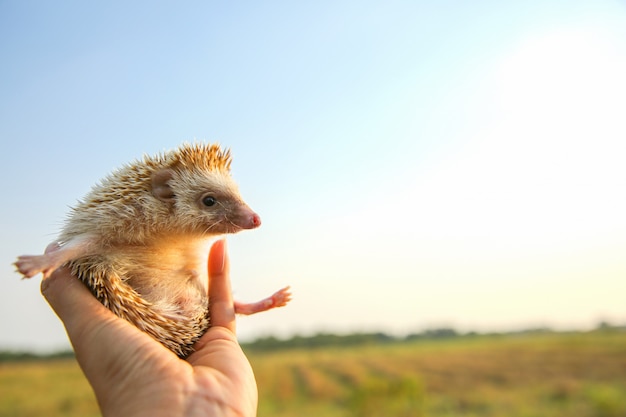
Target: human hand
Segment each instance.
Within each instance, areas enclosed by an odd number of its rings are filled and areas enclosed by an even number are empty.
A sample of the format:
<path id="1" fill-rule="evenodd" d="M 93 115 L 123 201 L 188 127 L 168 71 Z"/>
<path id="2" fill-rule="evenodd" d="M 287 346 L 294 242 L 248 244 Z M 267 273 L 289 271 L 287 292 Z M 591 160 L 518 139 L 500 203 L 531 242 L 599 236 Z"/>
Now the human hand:
<path id="1" fill-rule="evenodd" d="M 229 282 L 229 263 L 224 239 L 212 245 L 209 257 L 209 306 L 212 325 L 195 345 L 195 351 L 186 360 L 182 360 L 148 335 L 114 314 L 95 299 L 88 289 L 64 267 L 42 281 L 41 292 L 62 321 L 75 351 L 77 361 L 93 389 L 103 416 L 149 417 L 168 416 L 232 416 L 247 417 L 256 415 L 258 393 L 252 369 L 235 337 L 235 311 Z"/>

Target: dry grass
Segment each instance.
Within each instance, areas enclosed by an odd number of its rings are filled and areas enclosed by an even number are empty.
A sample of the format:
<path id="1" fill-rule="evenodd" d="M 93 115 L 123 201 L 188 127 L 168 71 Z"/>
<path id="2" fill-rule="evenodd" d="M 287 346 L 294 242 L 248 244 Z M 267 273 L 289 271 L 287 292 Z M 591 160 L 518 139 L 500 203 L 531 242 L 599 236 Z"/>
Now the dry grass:
<path id="1" fill-rule="evenodd" d="M 46 362 L 8 363 L 0 363 L 0 417 L 71 416 L 95 417 L 100 416 L 94 394 L 75 361 L 65 359 Z"/>
<path id="2" fill-rule="evenodd" d="M 594 333 L 589 334 L 522 336 L 513 337 L 462 339 L 438 342 L 430 341 L 374 347 L 320 349 L 310 351 L 298 350 L 250 355 L 259 382 L 261 407 L 258 416 L 303 416 L 319 414 L 320 404 L 326 404 L 322 415 L 345 416 L 399 416 L 408 417 L 427 416 L 534 417 L 626 417 L 626 333 Z M 287 374 L 291 385 L 300 386 L 289 395 L 281 394 L 281 385 L 268 383 L 274 378 L 284 379 Z"/>
<path id="3" fill-rule="evenodd" d="M 490 338 L 485 337 L 455 339 L 447 341 L 424 341 L 395 345 L 305 350 L 301 349 L 262 353 L 250 352 L 249 356 L 255 370 L 260 393 L 259 417 L 306 417 L 310 416 L 339 417 L 423 417 L 427 416 L 446 417 L 626 417 L 626 333 L 599 332 L 587 334 L 548 334 L 544 335 Z M 0 416 L 99 416 L 93 394 L 75 362 L 67 359 L 46 362 L 0 364 Z"/>

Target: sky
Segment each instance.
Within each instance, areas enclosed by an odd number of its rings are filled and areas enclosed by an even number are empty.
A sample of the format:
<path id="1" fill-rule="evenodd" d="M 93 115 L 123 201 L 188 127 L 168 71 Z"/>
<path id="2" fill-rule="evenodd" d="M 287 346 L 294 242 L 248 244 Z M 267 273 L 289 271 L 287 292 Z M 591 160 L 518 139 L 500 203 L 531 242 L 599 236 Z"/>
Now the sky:
<path id="1" fill-rule="evenodd" d="M 295 298 L 288 307 L 238 320 L 238 332 L 242 341 L 269 335 L 281 337 L 328 332 L 380 331 L 400 335 L 437 327 L 452 327 L 464 331 L 500 331 L 546 326 L 559 329 L 588 329 L 601 321 L 626 322 L 626 2 L 606 0 L 476 1 L 330 1 L 150 2 L 10 1 L 0 1 L 0 125 L 3 203 L 0 207 L 0 349 L 56 350 L 70 347 L 63 327 L 39 293 L 40 277 L 22 281 L 11 265 L 17 255 L 40 253 L 59 233 L 68 210 L 101 178 L 125 163 L 193 141 L 219 142 L 233 151 L 232 171 L 244 199 L 262 217 L 263 227 L 228 237 L 234 296 L 241 301 L 254 301 L 290 284 Z"/>

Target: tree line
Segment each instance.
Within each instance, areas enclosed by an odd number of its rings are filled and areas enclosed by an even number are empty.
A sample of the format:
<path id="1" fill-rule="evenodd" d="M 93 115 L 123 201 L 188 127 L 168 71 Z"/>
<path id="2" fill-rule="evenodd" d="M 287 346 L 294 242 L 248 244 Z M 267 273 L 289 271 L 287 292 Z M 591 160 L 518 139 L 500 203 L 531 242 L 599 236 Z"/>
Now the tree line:
<path id="1" fill-rule="evenodd" d="M 466 332 L 461 332 L 449 327 L 438 328 L 428 329 L 403 336 L 396 336 L 381 332 L 361 332 L 346 334 L 339 334 L 324 332 L 320 332 L 314 335 L 308 336 L 295 335 L 288 338 L 278 338 L 274 336 L 267 336 L 258 338 L 253 341 L 241 343 L 243 349 L 251 351 L 269 351 L 291 349 L 312 349 L 328 347 L 347 347 L 367 345 L 380 345 L 396 343 L 403 343 L 433 340 L 482 337 L 489 336 L 494 337 L 512 335 L 548 333 L 557 332 L 547 327 L 532 328 L 516 331 L 479 333 L 474 331 Z M 0 362 L 29 361 L 56 359 L 73 358 L 74 354 L 72 350 L 41 354 L 24 351 L 0 351 Z M 604 321 L 599 323 L 593 331 L 626 331 L 626 325 L 614 325 Z"/>

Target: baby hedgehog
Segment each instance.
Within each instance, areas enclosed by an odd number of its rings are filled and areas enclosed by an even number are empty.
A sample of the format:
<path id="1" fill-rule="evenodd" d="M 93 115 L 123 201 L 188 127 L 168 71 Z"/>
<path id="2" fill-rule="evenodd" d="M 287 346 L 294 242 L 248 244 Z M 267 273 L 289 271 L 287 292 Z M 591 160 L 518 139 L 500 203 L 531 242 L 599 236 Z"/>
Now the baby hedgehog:
<path id="1" fill-rule="evenodd" d="M 207 265 L 209 248 L 216 235 L 232 233 L 261 226 L 260 217 L 244 203 L 230 174 L 231 153 L 214 144 L 185 144 L 178 149 L 153 157 L 147 156 L 114 172 L 94 187 L 84 200 L 74 207 L 58 239 L 43 256 L 20 256 L 14 264 L 25 277 L 31 277 L 41 272 L 45 278 L 62 265 L 69 265 L 73 273 L 87 285 L 98 300 L 118 316 L 127 320 L 153 337 L 182 358 L 193 352 L 193 345 L 209 326 Z M 250 314 L 285 305 L 291 297 L 288 287 L 255 304 L 235 303 L 236 313 Z"/>

